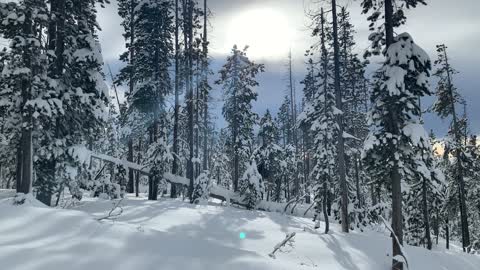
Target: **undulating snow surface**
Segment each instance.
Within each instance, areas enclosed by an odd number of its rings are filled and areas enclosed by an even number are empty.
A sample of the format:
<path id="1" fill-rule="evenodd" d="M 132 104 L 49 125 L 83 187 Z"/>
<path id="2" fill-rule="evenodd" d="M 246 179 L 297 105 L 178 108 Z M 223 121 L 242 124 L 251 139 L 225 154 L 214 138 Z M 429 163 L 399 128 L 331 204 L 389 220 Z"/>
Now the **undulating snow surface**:
<path id="1" fill-rule="evenodd" d="M 204 270 L 248 270 L 252 269 L 273 270 L 315 269 L 336 270 L 387 270 L 390 264 L 390 239 L 386 230 L 353 232 L 347 235 L 339 232 L 340 228 L 335 223 L 329 235 L 311 230 L 313 222 L 309 219 L 258 211 L 247 211 L 235 208 L 212 205 L 192 205 L 176 200 L 147 201 L 128 197 L 121 202 L 123 212 L 116 221 L 96 219 L 106 216 L 111 209 L 114 202 L 88 199 L 68 210 L 38 207 L 35 203 L 19 206 L 11 206 L 11 199 L 0 200 L 0 259 L 1 269 L 29 270 L 104 270 L 108 269 L 123 270 L 168 270 L 173 269 Z M 463 254 L 457 251 L 428 251 L 422 248 L 407 247 L 408 256 L 411 270 L 441 269 L 446 270 L 480 270 L 480 256 Z M 286 234 L 296 232 L 294 247 L 288 247 L 276 253 L 276 260 L 268 256 L 275 245 L 283 240 Z M 239 237 L 241 231 L 246 234 L 245 240 Z"/>

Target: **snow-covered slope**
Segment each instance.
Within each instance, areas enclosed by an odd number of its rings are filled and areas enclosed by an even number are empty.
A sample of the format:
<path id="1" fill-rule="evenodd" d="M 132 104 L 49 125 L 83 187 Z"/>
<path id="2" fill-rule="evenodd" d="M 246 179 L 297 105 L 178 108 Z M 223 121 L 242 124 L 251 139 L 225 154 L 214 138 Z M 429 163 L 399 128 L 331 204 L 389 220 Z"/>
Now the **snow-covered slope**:
<path id="1" fill-rule="evenodd" d="M 180 201 L 164 200 L 155 202 L 130 198 L 122 201 L 123 213 L 116 221 L 95 219 L 106 215 L 112 207 L 112 201 L 86 201 L 76 206 L 74 210 L 64 210 L 24 206 L 10 206 L 7 201 L 0 202 L 0 259 L 1 269 L 29 270 L 38 269 L 61 270 L 103 270 L 107 269 L 126 270 L 214 269 L 243 270 L 255 269 L 276 270 L 312 269 L 385 270 L 390 268 L 390 240 L 385 232 L 356 232 L 346 235 L 339 232 L 339 228 L 334 224 L 332 233 L 327 235 L 303 229 L 313 226 L 309 219 L 256 211 L 250 211 L 211 205 L 191 205 Z M 480 256 L 467 255 L 454 251 L 428 251 L 422 248 L 407 247 L 410 269 L 480 270 Z M 276 254 L 276 260 L 268 256 L 274 246 L 290 232 L 296 232 L 295 244 Z M 245 240 L 238 237 L 241 232 L 246 234 Z"/>

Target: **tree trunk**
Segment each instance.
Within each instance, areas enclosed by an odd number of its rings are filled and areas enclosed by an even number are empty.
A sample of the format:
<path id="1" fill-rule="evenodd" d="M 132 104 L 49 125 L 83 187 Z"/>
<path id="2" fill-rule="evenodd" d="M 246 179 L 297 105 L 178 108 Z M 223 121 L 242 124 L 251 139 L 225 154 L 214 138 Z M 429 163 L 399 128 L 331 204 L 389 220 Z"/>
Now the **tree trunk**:
<path id="1" fill-rule="evenodd" d="M 194 112 L 193 89 L 192 81 L 193 73 L 192 75 L 193 63 L 192 55 L 193 51 L 192 47 L 193 45 L 193 6 L 191 0 L 187 0 L 183 3 L 187 5 L 184 8 L 185 34 L 185 48 L 187 55 L 187 77 L 186 81 L 187 97 L 188 119 L 188 136 L 187 140 L 189 145 L 189 157 L 187 161 L 187 178 L 189 179 L 188 196 L 191 202 L 193 203 L 194 175 L 194 166 L 193 162 L 194 154 Z"/>
<path id="2" fill-rule="evenodd" d="M 204 171 L 208 170 L 208 42 L 207 33 L 208 35 L 207 26 L 208 11 L 207 6 L 207 0 L 204 0 L 204 23 L 203 28 L 204 26 L 203 43 L 203 72 L 204 76 L 203 81 L 204 85 L 203 86 L 204 90 L 203 95 L 203 114 L 204 112 L 203 119 L 204 124 L 203 127 L 204 132 L 203 145 L 203 169 Z"/>
<path id="3" fill-rule="evenodd" d="M 200 172 L 200 165 L 198 162 L 199 158 L 200 142 L 200 110 L 199 112 L 200 106 L 200 77 L 198 73 L 199 65 L 200 67 L 199 59 L 199 55 L 197 55 L 196 58 L 197 59 L 196 64 L 197 73 L 196 76 L 196 89 L 195 94 L 194 111 L 195 115 L 194 124 L 195 130 L 194 128 L 195 134 L 195 157 L 196 161 L 194 165 L 195 169 L 195 176 L 194 174 L 195 179 L 199 176 Z"/>
<path id="4" fill-rule="evenodd" d="M 428 211 L 427 192 L 427 189 L 426 180 L 423 176 L 422 191 L 422 196 L 423 212 L 425 227 L 425 238 L 427 242 L 427 249 L 430 250 L 432 249 L 432 242 L 431 238 L 430 227 Z"/>
<path id="5" fill-rule="evenodd" d="M 172 168 L 172 174 L 177 176 L 178 172 L 178 140 L 179 118 L 179 111 L 180 107 L 179 98 L 179 85 L 180 81 L 179 60 L 180 47 L 179 42 L 179 14 L 178 10 L 179 8 L 178 4 L 178 0 L 175 0 L 175 86 L 175 100 L 174 117 L 173 140 L 173 152 L 174 154 Z M 171 188 L 170 194 L 171 198 L 177 198 L 177 192 L 176 185 L 172 183 Z"/>
<path id="6" fill-rule="evenodd" d="M 17 155 L 18 159 L 17 164 L 17 172 L 16 187 L 17 193 L 22 193 L 27 194 L 31 192 L 32 188 L 33 167 L 32 150 L 32 128 L 33 123 L 32 118 L 32 113 L 31 109 L 27 108 L 26 111 L 22 110 L 22 120 L 21 137 Z M 31 83 L 30 78 L 34 78 L 33 75 L 29 78 L 22 78 L 19 84 L 21 90 L 22 104 L 23 109 L 26 103 L 26 102 L 32 98 L 31 87 Z M 32 35 L 32 16 L 31 11 L 27 10 L 24 21 L 23 29 L 23 33 L 26 37 Z M 32 52 L 28 50 L 24 50 L 22 58 L 23 62 L 25 68 L 30 69 L 32 73 L 36 72 L 32 68 Z"/>
<path id="7" fill-rule="evenodd" d="M 348 187 L 346 177 L 344 141 L 343 135 L 344 131 L 343 114 L 338 114 L 336 117 L 339 130 L 339 133 L 337 145 L 337 161 L 341 192 L 341 215 L 342 231 L 349 233 L 348 206 Z M 343 107 L 342 95 L 342 91 L 340 88 L 340 67 L 338 33 L 337 11 L 336 0 L 332 0 L 333 31 L 334 49 L 334 78 L 335 78 L 334 82 L 336 98 L 336 106 L 338 110 L 342 111 Z"/>
<path id="8" fill-rule="evenodd" d="M 290 97 L 291 113 L 291 131 L 295 148 L 295 161 L 296 171 L 295 175 L 294 184 L 293 195 L 297 197 L 300 193 L 300 185 L 298 173 L 298 168 L 297 164 L 296 159 L 298 156 L 298 142 L 297 138 L 296 119 L 295 93 L 293 82 L 292 65 L 292 56 L 290 51 L 289 56 L 289 64 L 288 69 Z"/>
<path id="9" fill-rule="evenodd" d="M 360 189 L 360 172 L 358 163 L 359 161 L 356 156 L 355 154 L 353 158 L 354 164 L 355 173 L 356 191 L 357 201 L 360 207 L 362 207 L 363 204 Z"/>
<path id="10" fill-rule="evenodd" d="M 394 236 L 392 236 L 393 248 L 393 257 L 399 255 L 403 255 L 402 250 L 400 245 L 403 245 L 403 227 L 402 204 L 401 181 L 401 177 L 399 173 L 397 167 L 391 172 L 392 186 L 392 228 L 398 241 L 396 241 Z M 393 258 L 392 269 L 395 270 L 402 270 L 404 264 L 394 259 Z"/>
<path id="11" fill-rule="evenodd" d="M 127 193 L 133 193 L 134 191 L 134 171 L 131 169 L 129 169 L 128 172 L 129 174 L 128 179 L 127 190 L 126 188 Z M 133 139 L 129 139 L 127 145 L 128 143 L 128 156 L 127 160 L 131 162 L 135 161 L 134 160 Z"/>
<path id="12" fill-rule="evenodd" d="M 280 202 L 281 201 L 280 197 L 281 199 L 281 182 L 282 182 L 280 177 L 277 177 L 276 180 L 276 191 L 275 189 L 276 199 L 275 197 L 276 202 Z"/>
<path id="13" fill-rule="evenodd" d="M 136 197 L 139 197 L 139 192 L 140 178 L 140 174 L 141 173 L 137 172 L 135 186 L 135 193 Z M 142 159 L 141 155 L 142 151 L 142 140 L 140 137 L 138 145 L 138 152 L 137 163 L 140 164 L 141 164 L 141 159 Z"/>
<path id="14" fill-rule="evenodd" d="M 151 200 L 157 200 L 158 196 L 158 192 L 159 178 L 162 177 L 159 171 L 154 167 L 150 176 L 149 175 L 149 180 L 148 199 Z M 151 128 L 150 132 L 152 133 L 151 135 L 151 139 L 150 144 L 152 144 L 158 141 L 158 124 L 157 117 L 155 117 L 155 119 Z"/>
<path id="15" fill-rule="evenodd" d="M 450 219 L 446 218 L 446 224 L 445 228 L 446 236 L 446 249 L 449 249 L 450 244 L 450 240 L 449 225 L 449 220 Z"/>
<path id="16" fill-rule="evenodd" d="M 328 194 L 328 187 L 326 179 L 324 180 L 323 189 L 323 193 L 324 191 L 323 197 L 323 201 L 322 208 L 324 216 L 325 228 L 325 233 L 326 235 L 329 231 L 329 214 L 327 210 Z"/>
<path id="17" fill-rule="evenodd" d="M 392 228 L 398 240 L 398 243 L 392 235 L 393 256 L 403 256 L 400 245 L 403 245 L 402 201 L 401 181 L 401 177 L 398 166 L 394 165 L 390 173 L 390 177 L 392 185 Z M 393 18 L 393 5 L 392 0 L 385 0 L 385 27 L 386 47 L 387 49 L 394 43 Z M 395 135 L 399 134 L 397 126 L 398 121 L 395 112 L 390 112 L 391 122 L 390 132 Z M 403 263 L 394 259 L 392 261 L 392 270 L 403 270 Z M 395 154 L 396 149 L 391 149 L 391 155 Z"/>

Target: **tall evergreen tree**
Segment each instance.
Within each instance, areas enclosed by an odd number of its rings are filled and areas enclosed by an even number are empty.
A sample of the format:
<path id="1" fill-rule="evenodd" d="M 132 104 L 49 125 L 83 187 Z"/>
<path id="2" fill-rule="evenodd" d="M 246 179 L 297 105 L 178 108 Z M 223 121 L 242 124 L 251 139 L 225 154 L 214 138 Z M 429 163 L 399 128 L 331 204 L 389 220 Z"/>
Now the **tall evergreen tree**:
<path id="1" fill-rule="evenodd" d="M 468 222 L 468 212 L 466 200 L 465 179 L 465 170 L 463 162 L 466 159 L 464 155 L 465 150 L 464 137 L 462 130 L 462 124 L 456 112 L 458 106 L 461 101 L 461 97 L 453 84 L 453 76 L 456 72 L 450 64 L 447 52 L 447 47 L 443 44 L 437 46 L 438 59 L 435 62 L 437 69 L 434 75 L 439 78 L 436 94 L 437 100 L 432 109 L 442 118 L 451 117 L 452 122 L 450 135 L 453 141 L 449 148 L 455 158 L 453 176 L 457 190 L 461 220 L 461 226 L 462 244 L 464 251 L 470 248 L 470 236 Z"/>
<path id="2" fill-rule="evenodd" d="M 255 63 L 248 59 L 246 52 L 247 48 L 239 50 L 235 44 L 232 50 L 232 54 L 228 56 L 227 61 L 220 71 L 220 78 L 216 83 L 223 86 L 224 94 L 224 98 L 225 102 L 222 111 L 228 125 L 233 157 L 233 187 L 234 191 L 238 191 L 238 184 L 241 167 L 249 159 L 253 149 L 253 129 L 258 117 L 252 110 L 252 102 L 256 100 L 258 95 L 253 88 L 259 85 L 255 78 L 257 74 L 264 71 L 264 65 Z"/>
<path id="3" fill-rule="evenodd" d="M 373 91 L 372 98 L 373 107 L 370 113 L 369 122 L 372 126 L 372 130 L 369 135 L 365 145 L 367 157 L 372 158 L 369 164 L 371 168 L 374 163 L 382 168 L 384 178 L 389 180 L 386 184 L 391 185 L 392 195 L 392 228 L 394 234 L 392 238 L 393 252 L 392 270 L 403 270 L 403 262 L 396 256 L 402 256 L 403 235 L 402 196 L 401 187 L 406 161 L 412 161 L 411 145 L 423 145 L 426 140 L 416 141 L 411 135 L 404 132 L 404 127 L 418 124 L 419 109 L 416 99 L 429 93 L 426 83 L 430 67 L 430 62 L 427 54 L 416 45 L 408 34 L 403 34 L 395 38 L 394 33 L 394 28 L 404 24 L 406 20 L 404 9 L 414 8 L 419 4 L 425 4 L 424 0 L 385 0 L 381 1 L 365 0 L 361 4 L 364 14 L 372 12 L 368 19 L 371 23 L 369 28 L 373 33 L 368 37 L 372 43 L 372 50 L 368 51 L 366 55 L 385 53 L 386 61 L 380 72 L 380 80 Z M 385 21 L 377 25 L 379 19 Z M 382 51 L 384 43 L 386 48 Z"/>

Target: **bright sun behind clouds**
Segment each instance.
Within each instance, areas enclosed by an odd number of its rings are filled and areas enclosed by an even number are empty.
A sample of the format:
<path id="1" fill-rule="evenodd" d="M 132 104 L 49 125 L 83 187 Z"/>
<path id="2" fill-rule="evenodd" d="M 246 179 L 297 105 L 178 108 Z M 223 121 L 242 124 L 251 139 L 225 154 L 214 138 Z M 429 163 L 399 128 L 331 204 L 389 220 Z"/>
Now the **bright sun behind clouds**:
<path id="1" fill-rule="evenodd" d="M 291 48 L 294 31 L 293 27 L 289 23 L 288 16 L 277 10 L 269 8 L 259 8 L 241 12 L 233 16 L 226 28 L 227 30 L 226 42 L 223 47 L 224 52 L 229 52 L 235 43 L 242 49 L 245 45 L 249 45 L 248 55 L 255 58 L 276 58 L 285 57 Z"/>

